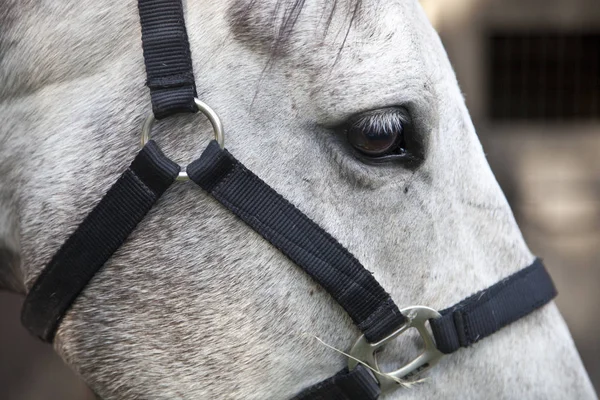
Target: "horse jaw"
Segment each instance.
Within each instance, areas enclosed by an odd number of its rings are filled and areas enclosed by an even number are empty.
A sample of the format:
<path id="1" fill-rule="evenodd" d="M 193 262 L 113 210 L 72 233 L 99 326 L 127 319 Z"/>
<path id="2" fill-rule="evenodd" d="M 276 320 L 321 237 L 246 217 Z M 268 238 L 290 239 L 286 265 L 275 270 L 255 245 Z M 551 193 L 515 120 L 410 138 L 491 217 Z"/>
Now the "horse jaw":
<path id="1" fill-rule="evenodd" d="M 227 128 L 226 145 L 233 154 L 351 250 L 401 305 L 425 304 L 440 310 L 529 264 L 533 259 L 486 162 L 441 43 L 414 1 L 395 1 L 364 4 L 358 18 L 349 18 L 356 3 L 338 1 L 326 35 L 321 34 L 321 5 L 306 5 L 289 37 L 276 48 L 279 19 L 286 17 L 284 5 L 277 9 L 274 2 L 188 2 L 186 17 L 200 97 L 218 111 Z M 286 398 L 345 366 L 345 357 L 320 345 L 315 336 L 337 349 L 347 349 L 358 333 L 340 307 L 285 257 L 198 189 L 184 183 L 170 190 L 124 246 L 103 268 L 73 305 L 59 329 L 55 346 L 64 359 L 104 398 Z M 10 160 L 11 174 L 0 179 L 17 192 L 23 275 L 29 287 L 44 265 L 136 153 L 138 130 L 148 106 L 135 2 L 119 3 L 98 0 L 40 5 L 19 16 L 18 43 L 5 56 L 0 70 L 16 75 L 3 90 L 15 99 L 0 104 L 5 123 L 0 160 Z M 595 398 L 563 320 L 551 305 L 472 347 L 446 358 L 423 383 L 388 395 L 386 399 L 427 397 L 464 398 L 498 397 Z M 399 104 L 409 110 L 426 151 L 425 162 L 415 171 L 396 165 L 373 167 L 363 165 L 343 149 L 332 127 L 355 112 Z M 197 116 L 184 116 L 157 127 L 156 138 L 165 151 L 182 161 L 193 157 L 208 140 L 209 124 Z M 389 365 L 415 346 L 411 339 L 401 338 L 381 358 Z"/>

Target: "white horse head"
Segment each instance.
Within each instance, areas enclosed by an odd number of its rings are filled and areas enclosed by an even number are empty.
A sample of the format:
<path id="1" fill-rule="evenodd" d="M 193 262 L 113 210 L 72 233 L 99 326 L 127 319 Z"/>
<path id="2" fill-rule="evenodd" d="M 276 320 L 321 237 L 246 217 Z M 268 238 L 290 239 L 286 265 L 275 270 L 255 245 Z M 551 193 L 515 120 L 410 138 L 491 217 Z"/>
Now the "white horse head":
<path id="1" fill-rule="evenodd" d="M 423 304 L 441 310 L 530 264 L 533 260 L 485 158 L 442 45 L 416 0 L 371 1 L 235 0 L 213 2 L 187 0 L 186 19 L 199 96 L 218 112 L 226 127 L 226 146 L 236 157 L 344 244 L 373 274 L 399 305 Z M 284 399 L 340 370 L 347 358 L 315 341 L 315 336 L 337 349 L 346 350 L 358 334 L 350 319 L 332 299 L 289 260 L 193 184 L 174 184 L 126 243 L 96 275 L 65 316 L 55 340 L 55 349 L 102 398 Z M 2 4 L 0 46 L 0 284 L 24 293 L 55 252 L 131 160 L 137 150 L 140 125 L 149 109 L 136 3 L 99 0 L 36 2 L 9 0 Z M 468 349 L 447 357 L 420 384 L 390 393 L 384 399 L 449 398 L 596 398 L 566 326 L 554 305 L 549 305 Z M 197 156 L 210 138 L 210 125 L 199 116 L 180 116 L 156 125 L 153 136 L 166 153 L 182 163 Z M 412 339 L 401 337 L 386 350 L 382 363 L 397 366 L 415 346 Z M 384 149 L 365 149 L 363 141 L 373 134 L 391 137 Z"/>

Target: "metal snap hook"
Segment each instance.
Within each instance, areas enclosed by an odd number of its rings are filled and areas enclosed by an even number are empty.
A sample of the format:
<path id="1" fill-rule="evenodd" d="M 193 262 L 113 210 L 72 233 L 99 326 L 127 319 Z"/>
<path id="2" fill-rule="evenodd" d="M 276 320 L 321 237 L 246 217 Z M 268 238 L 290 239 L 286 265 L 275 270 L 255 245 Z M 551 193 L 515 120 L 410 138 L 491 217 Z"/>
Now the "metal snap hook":
<path id="1" fill-rule="evenodd" d="M 426 328 L 425 323 L 430 319 L 434 319 L 441 318 L 441 315 L 435 310 L 428 307 L 420 306 L 406 308 L 401 310 L 402 314 L 407 317 L 407 322 L 396 331 L 387 337 L 376 343 L 369 343 L 363 335 L 358 339 L 352 348 L 349 354 L 354 358 L 349 358 L 348 366 L 349 370 L 353 370 L 358 364 L 357 359 L 363 362 L 373 369 L 382 373 L 383 375 L 377 374 L 373 374 L 380 386 L 382 393 L 398 387 L 398 383 L 394 379 L 404 379 L 413 378 L 437 364 L 444 354 L 438 350 L 432 336 Z M 419 356 L 396 371 L 388 372 L 384 372 L 380 369 L 375 355 L 379 349 L 409 329 L 415 327 L 424 341 L 424 350 Z"/>
<path id="2" fill-rule="evenodd" d="M 222 123 L 219 117 L 211 107 L 197 98 L 193 99 L 199 111 L 207 117 L 213 127 L 214 137 L 222 150 L 224 147 L 224 131 Z M 155 118 L 153 113 L 150 113 L 143 123 L 141 135 L 141 147 L 144 147 L 150 138 L 150 134 L 155 122 Z M 182 170 L 178 175 L 177 180 L 182 181 L 189 180 L 189 178 L 183 167 Z"/>

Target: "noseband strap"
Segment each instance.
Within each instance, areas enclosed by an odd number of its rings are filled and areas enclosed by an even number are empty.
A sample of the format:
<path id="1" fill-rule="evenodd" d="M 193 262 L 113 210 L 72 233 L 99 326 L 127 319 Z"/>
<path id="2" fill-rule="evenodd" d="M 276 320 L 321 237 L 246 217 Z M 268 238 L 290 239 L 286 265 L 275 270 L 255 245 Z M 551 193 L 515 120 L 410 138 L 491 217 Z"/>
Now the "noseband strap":
<path id="1" fill-rule="evenodd" d="M 494 333 L 505 326 L 525 316 L 548 302 L 556 296 L 557 292 L 551 278 L 540 259 L 536 259 L 534 263 L 492 286 L 469 297 L 454 306 L 441 311 L 442 318 L 430 320 L 431 327 L 436 340 L 437 348 L 442 352 L 448 354 L 457 350 L 461 347 L 466 347 Z"/>
<path id="2" fill-rule="evenodd" d="M 467 347 L 492 334 L 511 323 L 516 321 L 549 302 L 556 296 L 557 292 L 551 278 L 540 259 L 536 259 L 533 264 L 502 280 L 492 286 L 473 295 L 453 306 L 441 311 L 442 317 L 429 320 L 439 350 L 447 354 L 452 353 L 462 347 Z M 377 383 L 377 378 L 372 374 L 353 375 L 345 369 L 334 376 L 300 393 L 292 400 L 376 400 L 380 395 L 369 391 L 373 381 Z M 360 386 L 363 390 L 343 391 L 342 388 L 349 385 L 350 380 L 355 387 Z M 371 397 L 365 396 L 364 393 L 373 393 Z"/>

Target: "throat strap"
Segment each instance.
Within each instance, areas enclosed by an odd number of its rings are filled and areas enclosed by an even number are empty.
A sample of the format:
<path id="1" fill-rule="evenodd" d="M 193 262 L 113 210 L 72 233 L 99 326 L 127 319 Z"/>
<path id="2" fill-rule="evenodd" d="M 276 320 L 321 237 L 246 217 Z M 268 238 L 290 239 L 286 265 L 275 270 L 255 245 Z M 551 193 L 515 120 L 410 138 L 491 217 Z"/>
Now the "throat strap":
<path id="1" fill-rule="evenodd" d="M 227 150 L 221 149 L 216 141 L 212 141 L 199 159 L 188 165 L 187 172 L 190 178 L 298 265 L 329 292 L 334 299 L 344 308 L 358 327 L 372 343 L 384 338 L 403 325 L 405 319 L 388 294 L 354 256 L 330 235 L 234 158 Z"/>
<path id="2" fill-rule="evenodd" d="M 57 328 L 62 318 L 75 299 L 101 267 L 124 242 L 162 194 L 176 180 L 180 167 L 166 158 L 153 141 L 150 141 L 138 154 L 132 163 L 62 246 L 39 276 L 25 299 L 21 317 L 23 325 L 34 335 L 47 342 L 52 342 Z"/>
<path id="3" fill-rule="evenodd" d="M 147 76 L 147 85 L 150 89 L 153 110 L 156 119 L 161 119 L 180 112 L 196 112 L 197 108 L 194 101 L 197 96 L 187 32 L 185 25 L 183 9 L 181 0 L 139 0 L 138 5 L 142 31 L 142 44 Z"/>

